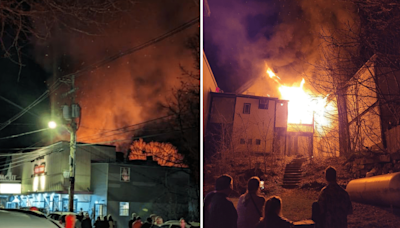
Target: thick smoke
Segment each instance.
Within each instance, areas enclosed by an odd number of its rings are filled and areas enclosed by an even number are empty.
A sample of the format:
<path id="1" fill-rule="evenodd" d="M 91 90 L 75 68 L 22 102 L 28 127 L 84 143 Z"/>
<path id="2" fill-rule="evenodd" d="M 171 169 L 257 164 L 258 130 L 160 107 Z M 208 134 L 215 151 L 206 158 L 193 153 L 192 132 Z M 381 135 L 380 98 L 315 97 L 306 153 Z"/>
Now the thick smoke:
<path id="1" fill-rule="evenodd" d="M 266 64 L 281 77 L 284 84 L 290 84 L 294 82 L 300 82 L 304 74 L 309 74 L 319 56 L 319 48 L 321 44 L 321 33 L 333 31 L 342 27 L 347 22 L 352 23 L 353 14 L 349 6 L 340 1 L 332 0 L 289 0 L 249 1 L 231 1 L 229 5 L 222 0 L 209 0 L 211 17 L 205 17 L 204 32 L 204 39 L 205 51 L 220 87 L 226 91 L 233 91 L 251 79 L 265 75 Z M 271 81 L 268 86 L 272 94 L 278 96 L 277 86 Z"/>
<path id="2" fill-rule="evenodd" d="M 116 131 L 105 133 L 109 130 L 125 127 L 165 115 L 160 108 L 159 104 L 166 101 L 168 97 L 172 96 L 172 89 L 178 87 L 181 74 L 180 65 L 190 69 L 194 66 L 190 50 L 185 49 L 185 43 L 188 38 L 198 32 L 198 25 L 194 26 L 146 48 L 118 59 L 98 68 L 78 76 L 76 80 L 76 86 L 80 88 L 77 93 L 77 100 L 82 108 L 82 119 L 78 133 L 78 141 L 96 143 L 114 140 L 129 139 L 133 132 Z M 161 0 L 157 1 L 138 1 L 129 12 L 123 12 L 112 22 L 104 28 L 101 36 L 90 36 L 77 33 L 66 33 L 62 31 L 55 35 L 50 45 L 37 44 L 38 59 L 46 58 L 43 62 L 44 67 L 54 74 L 62 75 L 68 72 L 73 72 L 105 58 L 119 53 L 148 41 L 198 16 L 199 8 L 195 1 L 177 0 L 166 1 Z M 60 96 L 61 89 L 55 99 L 54 109 L 58 109 L 66 100 Z M 124 150 L 127 148 L 118 148 Z"/>

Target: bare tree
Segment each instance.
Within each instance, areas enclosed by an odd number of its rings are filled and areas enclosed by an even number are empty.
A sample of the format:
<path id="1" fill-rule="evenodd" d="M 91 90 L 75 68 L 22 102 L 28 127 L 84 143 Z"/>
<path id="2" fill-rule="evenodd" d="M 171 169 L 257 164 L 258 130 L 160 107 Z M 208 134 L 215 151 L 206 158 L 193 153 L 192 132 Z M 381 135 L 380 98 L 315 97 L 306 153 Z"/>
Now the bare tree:
<path id="1" fill-rule="evenodd" d="M 373 0 L 367 1 L 353 0 L 348 1 L 358 12 L 358 18 L 351 23 L 344 24 L 341 29 L 323 31 L 321 35 L 322 42 L 320 60 L 316 65 L 314 74 L 310 78 L 311 83 L 316 90 L 324 94 L 330 94 L 330 99 L 336 103 L 338 114 L 332 117 L 333 121 L 338 124 L 337 133 L 340 155 L 349 156 L 352 152 L 364 149 L 365 144 L 373 145 L 384 152 L 386 146 L 385 133 L 390 124 L 399 123 L 400 117 L 398 113 L 399 106 L 397 101 L 400 97 L 400 84 L 398 84 L 400 67 L 399 56 L 396 56 L 400 48 L 396 41 L 400 33 L 399 2 L 392 0 Z M 381 126 L 377 126 L 373 119 L 382 121 Z"/>
<path id="2" fill-rule="evenodd" d="M 55 30 L 59 30 L 72 31 L 88 35 L 98 35 L 102 33 L 103 27 L 114 19 L 115 15 L 130 9 L 134 2 L 130 0 L 93 0 L 81 1 L 77 0 L 67 1 L 61 1 L 45 0 L 41 1 L 31 0 L 7 0 L 0 3 L 0 15 L 1 19 L 0 38 L 0 43 L 3 55 L 22 67 L 21 56 L 23 53 L 23 48 L 28 44 L 34 40 L 38 40 L 45 41 L 50 38 Z"/>

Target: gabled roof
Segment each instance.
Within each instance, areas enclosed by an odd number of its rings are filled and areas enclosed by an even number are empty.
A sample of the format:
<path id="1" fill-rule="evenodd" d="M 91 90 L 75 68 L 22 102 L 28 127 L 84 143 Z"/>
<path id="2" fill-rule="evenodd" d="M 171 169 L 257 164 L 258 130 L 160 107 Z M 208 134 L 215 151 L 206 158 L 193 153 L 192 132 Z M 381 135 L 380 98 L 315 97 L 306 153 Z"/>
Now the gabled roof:
<path id="1" fill-rule="evenodd" d="M 274 97 L 269 97 L 259 96 L 243 94 L 229 93 L 219 93 L 211 92 L 210 94 L 214 97 L 233 97 L 231 98 L 238 97 L 248 98 L 257 99 L 265 99 L 279 101 L 284 103 L 289 101 L 287 100 L 282 100 L 278 98 Z"/>

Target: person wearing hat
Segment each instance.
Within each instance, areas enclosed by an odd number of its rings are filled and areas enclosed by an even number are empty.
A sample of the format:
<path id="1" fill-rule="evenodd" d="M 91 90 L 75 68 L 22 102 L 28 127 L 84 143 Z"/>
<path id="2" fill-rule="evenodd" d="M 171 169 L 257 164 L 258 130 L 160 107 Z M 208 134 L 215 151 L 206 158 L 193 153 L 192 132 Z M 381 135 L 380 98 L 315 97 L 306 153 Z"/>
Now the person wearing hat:
<path id="1" fill-rule="evenodd" d="M 231 228 L 237 228 L 237 223 L 238 215 L 236 210 L 232 202 L 228 197 L 233 190 L 233 180 L 231 176 L 225 174 L 217 178 L 215 185 L 215 191 L 210 193 L 205 197 L 204 204 L 204 228 L 218 228 L 222 227 Z"/>
<path id="2" fill-rule="evenodd" d="M 136 221 L 132 224 L 132 228 L 141 228 L 142 224 L 141 217 L 138 216 L 136 219 Z"/>
<path id="3" fill-rule="evenodd" d="M 131 217 L 131 221 L 130 219 L 128 223 L 128 228 L 132 228 L 132 224 L 136 221 L 136 213 L 132 213 Z"/>

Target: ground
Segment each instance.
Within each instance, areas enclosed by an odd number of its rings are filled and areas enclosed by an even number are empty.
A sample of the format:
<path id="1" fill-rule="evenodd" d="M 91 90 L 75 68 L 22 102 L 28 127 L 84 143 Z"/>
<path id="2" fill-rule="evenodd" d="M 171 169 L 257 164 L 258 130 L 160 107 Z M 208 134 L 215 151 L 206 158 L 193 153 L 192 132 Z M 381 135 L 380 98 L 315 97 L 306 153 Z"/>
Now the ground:
<path id="1" fill-rule="evenodd" d="M 230 197 L 236 206 L 238 196 L 244 192 L 245 185 L 244 176 L 250 176 L 251 171 L 257 172 L 261 172 L 260 176 L 262 176 L 266 182 L 266 189 L 263 193 L 266 197 L 277 195 L 281 197 L 283 202 L 282 212 L 285 217 L 293 221 L 307 220 L 311 218 L 311 206 L 313 202 L 317 200 L 321 188 L 325 185 L 324 174 L 325 167 L 334 166 L 337 170 L 338 174 L 338 183 L 345 187 L 352 178 L 351 174 L 346 172 L 344 165 L 345 159 L 340 158 L 318 159 L 305 162 L 302 167 L 303 171 L 302 181 L 299 188 L 295 189 L 285 189 L 280 186 L 283 176 L 282 168 L 293 158 L 281 158 L 277 164 L 277 159 L 274 158 L 275 163 L 268 161 L 270 168 L 264 169 L 262 165 L 258 167 L 266 172 L 254 170 L 254 167 L 245 165 L 242 163 L 227 167 L 235 167 L 229 170 L 219 172 L 231 174 L 236 182 L 235 187 L 235 193 Z M 400 209 L 380 207 L 353 202 L 353 214 L 348 216 L 348 228 L 389 228 L 400 227 Z M 214 171 L 211 167 L 220 167 L 218 166 L 206 165 L 204 169 L 204 195 L 208 192 L 212 190 L 214 181 L 211 175 Z M 212 175 L 214 178 L 220 174 Z M 256 161 L 251 164 L 257 164 Z"/>

